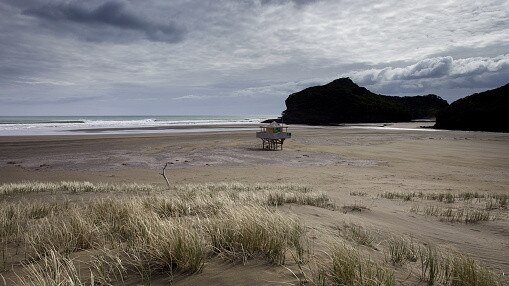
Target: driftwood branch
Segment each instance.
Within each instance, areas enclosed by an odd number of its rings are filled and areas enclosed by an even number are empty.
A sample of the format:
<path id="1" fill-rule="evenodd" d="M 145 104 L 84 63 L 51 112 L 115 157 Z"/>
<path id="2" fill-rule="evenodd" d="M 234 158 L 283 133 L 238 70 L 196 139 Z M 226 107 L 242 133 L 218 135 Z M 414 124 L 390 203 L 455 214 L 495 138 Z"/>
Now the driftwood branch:
<path id="1" fill-rule="evenodd" d="M 170 183 L 168 178 L 167 177 L 165 171 L 166 173 L 166 169 L 169 164 L 168 161 L 163 168 L 162 171 L 161 175 L 163 176 L 167 184 L 168 188 L 170 188 Z"/>

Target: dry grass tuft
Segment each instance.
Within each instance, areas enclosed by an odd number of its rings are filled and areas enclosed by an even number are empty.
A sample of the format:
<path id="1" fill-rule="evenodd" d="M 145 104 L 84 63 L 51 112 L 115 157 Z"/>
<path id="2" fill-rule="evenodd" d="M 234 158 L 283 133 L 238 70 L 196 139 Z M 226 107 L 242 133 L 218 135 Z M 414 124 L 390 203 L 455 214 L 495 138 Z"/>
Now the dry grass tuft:
<path id="1" fill-rule="evenodd" d="M 356 191 L 352 191 L 351 193 L 350 191 L 350 196 L 368 196 L 368 193 L 364 192 Z"/>
<path id="2" fill-rule="evenodd" d="M 194 273 L 200 271 L 203 265 L 206 254 L 206 248 L 204 239 L 197 230 L 187 225 L 183 222 L 166 222 L 154 217 L 154 219 L 141 219 L 136 225 L 137 229 L 133 231 L 138 234 L 127 245 L 124 251 L 127 258 L 124 266 L 135 268 L 144 281 L 148 281 L 151 277 L 160 273 L 166 273 L 170 274 L 177 273 Z"/>
<path id="3" fill-rule="evenodd" d="M 411 207 L 411 212 L 425 215 L 430 216 L 438 217 L 440 221 L 454 222 L 475 223 L 482 221 L 488 221 L 496 218 L 488 211 L 481 210 L 473 208 L 442 208 L 438 206 L 428 206 L 422 209 L 418 205 Z"/>
<path id="4" fill-rule="evenodd" d="M 330 262 L 327 264 L 322 264 L 315 279 L 315 283 L 318 285 L 351 285 L 355 286 L 359 285 L 387 285 L 385 286 L 395 285 L 394 273 L 392 271 L 382 267 L 373 261 L 364 257 L 357 251 L 345 245 L 336 245 L 330 255 Z"/>
<path id="5" fill-rule="evenodd" d="M 470 258 L 463 255 L 437 249 L 430 246 L 420 248 L 418 254 L 421 267 L 421 279 L 425 281 L 430 285 L 477 286 L 486 286 L 490 285 L 494 286 L 501 285 L 505 285 L 502 277 L 490 270 L 484 265 Z"/>
<path id="6" fill-rule="evenodd" d="M 402 265 L 405 261 L 416 262 L 418 257 L 418 247 L 411 238 L 410 240 L 401 237 L 392 237 L 387 241 L 388 251 L 388 255 L 386 260 L 390 262 L 394 265 Z"/>
<path id="7" fill-rule="evenodd" d="M 341 235 L 352 241 L 356 242 L 357 244 L 369 247 L 376 249 L 374 245 L 376 235 L 371 231 L 361 226 L 351 223 L 349 224 L 345 224 L 343 229 L 346 231 L 341 232 L 340 235 Z"/>
<path id="8" fill-rule="evenodd" d="M 60 253 L 70 253 L 91 248 L 99 242 L 97 241 L 100 234 L 96 226 L 84 217 L 83 214 L 76 210 L 72 210 L 65 216 L 55 216 L 48 218 L 44 218 L 39 220 L 30 227 L 30 231 L 26 232 L 25 236 L 25 240 L 27 244 L 34 252 L 37 257 L 42 256 L 51 251 L 57 251 Z"/>
<path id="9" fill-rule="evenodd" d="M 27 286 L 43 286 L 66 285 L 87 285 L 81 276 L 72 259 L 70 259 L 62 255 L 57 251 L 53 250 L 49 250 L 46 255 L 41 257 L 41 261 L 26 265 L 25 268 L 26 275 L 22 277 L 20 275 L 18 285 Z"/>
<path id="10" fill-rule="evenodd" d="M 240 260 L 244 261 L 254 256 L 261 255 L 267 258 L 274 264 L 284 264 L 285 260 L 285 255 L 288 250 L 292 250 L 300 256 L 304 253 L 304 248 L 302 244 L 303 228 L 296 221 L 264 207 L 247 206 L 234 209 L 226 210 L 216 217 L 210 218 L 204 226 L 211 239 L 211 244 L 214 252 L 221 254 L 232 260 Z"/>

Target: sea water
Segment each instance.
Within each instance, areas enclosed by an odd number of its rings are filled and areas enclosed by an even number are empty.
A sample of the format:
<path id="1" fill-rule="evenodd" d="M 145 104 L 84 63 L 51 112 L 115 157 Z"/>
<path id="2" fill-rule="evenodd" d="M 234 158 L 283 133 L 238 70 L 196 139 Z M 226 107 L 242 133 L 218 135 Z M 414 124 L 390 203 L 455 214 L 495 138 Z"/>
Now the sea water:
<path id="1" fill-rule="evenodd" d="M 277 116 L 271 115 L 249 116 L 216 116 L 190 115 L 188 116 L 6 116 L 0 116 L 0 136 L 41 135 L 97 134 L 151 133 L 173 132 L 214 131 L 222 131 L 233 130 L 248 127 L 252 125 L 254 127 L 262 121 L 271 118 L 276 118 Z M 198 126 L 208 128 L 194 128 Z M 223 127 L 227 125 L 230 127 Z"/>

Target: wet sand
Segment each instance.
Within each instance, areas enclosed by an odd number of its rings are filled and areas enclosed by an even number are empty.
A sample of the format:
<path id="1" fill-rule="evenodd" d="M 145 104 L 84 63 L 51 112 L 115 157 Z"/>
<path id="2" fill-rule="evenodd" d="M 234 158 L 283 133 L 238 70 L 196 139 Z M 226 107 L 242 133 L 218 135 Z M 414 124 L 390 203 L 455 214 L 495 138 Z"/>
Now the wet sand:
<path id="1" fill-rule="evenodd" d="M 0 183 L 27 181 L 52 181 L 131 182 L 164 185 L 164 180 L 159 173 L 166 162 L 170 162 L 168 175 L 172 184 L 217 182 L 270 183 L 286 183 L 303 184 L 328 193 L 339 205 L 361 204 L 369 207 L 369 211 L 347 213 L 305 206 L 291 208 L 308 227 L 311 235 L 319 237 L 333 231 L 334 227 L 345 222 L 352 222 L 399 235 L 409 235 L 423 241 L 455 249 L 480 259 L 494 269 L 509 273 L 509 221 L 506 211 L 501 213 L 498 220 L 474 224 L 448 223 L 410 212 L 413 203 L 379 198 L 382 192 L 483 192 L 509 194 L 509 134 L 497 133 L 421 130 L 411 130 L 424 123 L 394 125 L 407 128 L 403 130 L 383 128 L 377 129 L 339 127 L 290 127 L 293 138 L 285 142 L 283 151 L 260 151 L 261 142 L 255 138 L 254 131 L 217 132 L 169 134 L 8 137 L 0 137 Z M 184 280 L 183 284 L 207 280 L 207 272 Z M 215 278 L 226 285 L 235 285 L 236 280 L 229 276 L 223 279 Z M 224 275 L 234 275 L 238 266 L 228 266 Z M 366 192 L 366 197 L 351 196 L 350 192 Z M 265 272 L 267 265 L 256 266 L 252 268 Z M 244 268 L 241 273 L 252 273 Z M 275 276 L 278 270 L 270 270 Z M 256 279 L 256 271 L 251 274 Z"/>

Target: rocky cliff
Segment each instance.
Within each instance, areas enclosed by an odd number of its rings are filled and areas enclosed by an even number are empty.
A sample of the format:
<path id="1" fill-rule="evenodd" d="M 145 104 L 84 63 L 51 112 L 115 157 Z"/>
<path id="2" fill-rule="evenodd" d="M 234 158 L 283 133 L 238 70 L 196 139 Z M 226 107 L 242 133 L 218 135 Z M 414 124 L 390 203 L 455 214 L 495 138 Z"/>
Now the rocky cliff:
<path id="1" fill-rule="evenodd" d="M 434 117 L 437 111 L 447 106 L 447 102 L 436 95 L 432 95 L 413 97 L 403 97 L 387 96 L 376 94 L 363 87 L 358 86 L 348 78 L 341 78 L 322 86 L 311 87 L 290 95 L 285 102 L 287 107 L 283 114 L 283 119 L 285 123 L 324 125 L 344 123 L 391 122 L 399 122 L 417 119 Z"/>

